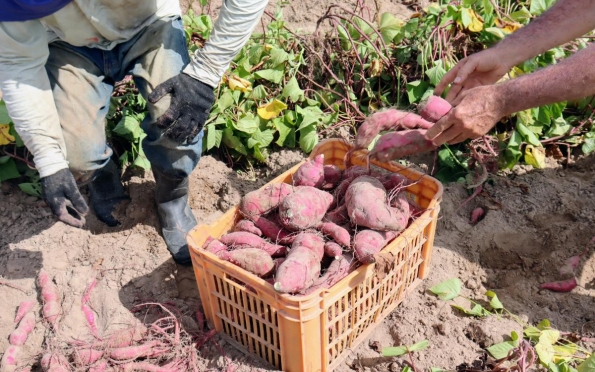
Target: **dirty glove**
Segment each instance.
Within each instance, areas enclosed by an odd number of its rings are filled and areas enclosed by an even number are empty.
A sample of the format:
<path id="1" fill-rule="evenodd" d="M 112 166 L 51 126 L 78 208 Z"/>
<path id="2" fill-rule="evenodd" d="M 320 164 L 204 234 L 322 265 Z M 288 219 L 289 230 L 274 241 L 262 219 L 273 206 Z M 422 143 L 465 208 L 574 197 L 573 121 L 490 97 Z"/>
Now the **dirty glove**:
<path id="1" fill-rule="evenodd" d="M 158 127 L 165 129 L 164 134 L 178 143 L 182 144 L 195 138 L 203 127 L 208 117 L 215 99 L 214 88 L 184 73 L 180 73 L 157 86 L 154 90 L 148 97 L 148 101 L 154 104 L 167 94 L 171 94 L 171 103 L 169 109 L 160 117 L 155 121 Z"/>
<path id="2" fill-rule="evenodd" d="M 42 196 L 53 212 L 58 218 L 61 221 L 72 226 L 80 228 L 85 224 L 85 220 L 84 215 L 88 214 L 89 208 L 79 191 L 73 176 L 71 172 L 67 169 L 62 169 L 54 174 L 41 178 Z"/>

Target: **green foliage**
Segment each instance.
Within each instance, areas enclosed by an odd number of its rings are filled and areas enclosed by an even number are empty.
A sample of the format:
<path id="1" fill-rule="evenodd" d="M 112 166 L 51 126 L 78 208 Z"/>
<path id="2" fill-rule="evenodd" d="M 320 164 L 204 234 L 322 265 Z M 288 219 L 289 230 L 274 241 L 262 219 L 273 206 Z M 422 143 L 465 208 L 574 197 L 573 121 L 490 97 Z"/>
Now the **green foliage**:
<path id="1" fill-rule="evenodd" d="M 406 346 L 386 347 L 382 349 L 382 355 L 385 357 L 398 357 L 409 353 L 423 350 L 429 346 L 429 340 L 423 340 L 410 346 Z"/>

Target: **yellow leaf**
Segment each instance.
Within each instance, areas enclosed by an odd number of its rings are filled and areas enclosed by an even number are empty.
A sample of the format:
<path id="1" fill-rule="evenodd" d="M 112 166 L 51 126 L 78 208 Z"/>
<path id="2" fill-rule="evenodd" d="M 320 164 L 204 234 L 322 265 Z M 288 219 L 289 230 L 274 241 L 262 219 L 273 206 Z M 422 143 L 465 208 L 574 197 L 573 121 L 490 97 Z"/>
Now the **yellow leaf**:
<path id="1" fill-rule="evenodd" d="M 510 22 L 499 19 L 496 19 L 496 26 L 500 28 L 508 34 L 512 33 L 521 28 L 522 26 L 523 25 L 517 22 Z"/>
<path id="2" fill-rule="evenodd" d="M 265 51 L 271 51 L 269 50 L 273 49 L 273 45 L 266 43 L 268 44 L 264 44 L 264 47 Z"/>
<path id="3" fill-rule="evenodd" d="M 379 106 L 377 101 L 376 100 L 372 100 L 369 105 L 369 107 L 370 111 L 374 112 L 379 110 Z"/>
<path id="4" fill-rule="evenodd" d="M 276 99 L 262 106 L 258 107 L 257 112 L 259 116 L 263 119 L 268 120 L 275 118 L 287 107 L 284 103 Z"/>
<path id="5" fill-rule="evenodd" d="M 526 163 L 533 166 L 534 168 L 541 169 L 545 167 L 545 148 L 539 148 L 528 144 L 525 149 L 524 154 L 524 158 Z"/>
<path id="6" fill-rule="evenodd" d="M 382 61 L 378 59 L 374 59 L 371 63 L 369 69 L 369 71 L 370 77 L 374 77 L 378 76 L 382 73 L 383 69 L 383 65 Z"/>
<path id="7" fill-rule="evenodd" d="M 232 76 L 228 78 L 228 85 L 231 90 L 239 90 L 243 92 L 248 92 L 252 91 L 251 82 L 247 80 L 241 78 L 235 75 L 232 75 Z"/>
<path id="8" fill-rule="evenodd" d="M 474 32 L 481 32 L 483 29 L 483 22 L 479 15 L 472 9 L 468 8 L 464 8 L 461 10 L 467 14 L 465 14 L 470 20 L 470 22 L 467 28 L 469 31 Z"/>
<path id="9" fill-rule="evenodd" d="M 15 141 L 15 137 L 11 135 L 10 135 L 9 131 L 10 127 L 9 124 L 0 124 L 0 145 L 5 145 L 11 143 Z"/>

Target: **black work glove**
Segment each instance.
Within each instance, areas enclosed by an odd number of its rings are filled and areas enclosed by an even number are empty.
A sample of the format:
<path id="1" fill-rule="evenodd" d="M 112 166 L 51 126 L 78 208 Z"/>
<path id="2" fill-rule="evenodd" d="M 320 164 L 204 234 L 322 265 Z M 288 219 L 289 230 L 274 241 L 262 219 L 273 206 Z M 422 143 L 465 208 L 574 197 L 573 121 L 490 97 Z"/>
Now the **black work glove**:
<path id="1" fill-rule="evenodd" d="M 168 137 L 181 144 L 194 138 L 200 131 L 208 118 L 215 99 L 214 88 L 184 73 L 180 73 L 157 86 L 154 90 L 148 97 L 148 101 L 154 104 L 160 100 L 163 96 L 169 93 L 171 96 L 171 103 L 169 109 L 160 117 L 156 121 L 157 126 L 161 128 L 166 128 L 164 134 Z"/>
<path id="2" fill-rule="evenodd" d="M 80 228 L 85 224 L 85 220 L 84 215 L 88 214 L 89 208 L 79 191 L 73 176 L 71 172 L 67 169 L 62 169 L 54 174 L 41 178 L 42 196 L 53 212 L 58 218 L 61 221 L 72 226 Z"/>

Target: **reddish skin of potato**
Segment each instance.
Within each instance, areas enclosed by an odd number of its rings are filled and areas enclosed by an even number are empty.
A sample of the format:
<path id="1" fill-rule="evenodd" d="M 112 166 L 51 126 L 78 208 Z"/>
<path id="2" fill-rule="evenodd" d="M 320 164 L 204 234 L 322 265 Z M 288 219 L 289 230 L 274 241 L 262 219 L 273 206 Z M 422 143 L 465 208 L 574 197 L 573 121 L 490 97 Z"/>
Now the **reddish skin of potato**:
<path id="1" fill-rule="evenodd" d="M 89 367 L 89 368 L 88 372 L 104 372 L 107 370 L 108 366 L 107 362 L 105 360 L 101 360 Z"/>
<path id="2" fill-rule="evenodd" d="M 330 222 L 334 223 L 338 225 L 344 224 L 345 222 L 349 222 L 349 218 L 347 212 L 347 207 L 344 203 L 342 205 L 332 211 L 328 212 L 323 219 L 323 221 Z"/>
<path id="3" fill-rule="evenodd" d="M 312 187 L 321 188 L 325 180 L 324 167 L 324 155 L 320 154 L 302 164 L 293 175 L 293 184 L 296 186 L 310 186 Z"/>
<path id="4" fill-rule="evenodd" d="M 35 327 L 35 317 L 34 313 L 30 312 L 23 317 L 18 326 L 11 334 L 9 338 L 10 344 L 16 346 L 22 346 L 27 341 L 28 335 L 32 332 Z"/>
<path id="5" fill-rule="evenodd" d="M 69 372 L 70 371 L 68 360 L 63 355 L 56 353 L 47 353 L 43 355 L 40 363 L 44 371 L 53 372 Z"/>
<path id="6" fill-rule="evenodd" d="M 398 173 L 391 173 L 377 177 L 384 186 L 386 190 L 391 190 L 396 188 L 401 189 L 413 183 L 406 177 Z"/>
<path id="7" fill-rule="evenodd" d="M 120 330 L 116 333 L 110 336 L 105 342 L 105 348 L 119 348 L 124 347 L 131 346 L 134 340 L 135 334 L 137 334 L 137 330 L 134 328 L 129 328 Z"/>
<path id="8" fill-rule="evenodd" d="M 410 204 L 406 197 L 401 193 L 397 194 L 391 201 L 391 206 L 394 210 L 398 211 L 398 215 L 400 218 L 399 224 L 405 229 L 408 225 L 409 219 L 411 216 Z"/>
<path id="9" fill-rule="evenodd" d="M 224 255 L 228 250 L 228 247 L 219 240 L 217 239 L 213 239 L 211 236 L 207 239 L 209 240 L 207 246 L 206 244 L 205 250 L 209 252 L 218 256 Z"/>
<path id="10" fill-rule="evenodd" d="M 326 256 L 336 258 L 341 256 L 343 252 L 343 248 L 340 245 L 333 241 L 327 241 L 324 246 L 324 252 Z"/>
<path id="11" fill-rule="evenodd" d="M 324 182 L 323 189 L 329 189 L 333 188 L 338 185 L 341 181 L 342 177 L 342 170 L 338 166 L 334 165 L 324 165 Z"/>
<path id="12" fill-rule="evenodd" d="M 452 107 L 449 102 L 438 96 L 432 95 L 420 103 L 419 110 L 420 116 L 424 119 L 434 123 L 441 119 L 445 115 L 450 111 Z"/>
<path id="13" fill-rule="evenodd" d="M 292 250 L 297 249 L 295 248 L 305 247 L 309 249 L 314 253 L 318 260 L 322 260 L 324 253 L 324 241 L 322 237 L 317 234 L 308 232 L 302 232 L 297 235 L 291 247 Z"/>
<path id="14" fill-rule="evenodd" d="M 37 279 L 37 283 L 40 288 L 43 301 L 42 313 L 45 319 L 53 326 L 55 326 L 58 318 L 62 310 L 59 302 L 60 296 L 57 286 L 54 284 L 45 270 L 42 268 L 39 272 Z"/>
<path id="15" fill-rule="evenodd" d="M 320 289 L 325 289 L 330 288 L 355 270 L 356 266 L 352 263 L 353 259 L 352 255 L 346 253 L 331 263 L 325 274 L 315 280 L 313 285 L 302 292 L 303 295 L 307 295 L 315 292 Z"/>
<path id="16" fill-rule="evenodd" d="M 110 358 L 117 360 L 131 360 L 149 355 L 153 352 L 153 348 L 160 344 L 156 341 L 152 341 L 138 346 L 131 346 L 119 348 L 115 348 L 110 350 Z"/>
<path id="17" fill-rule="evenodd" d="M 285 229 L 276 222 L 274 220 L 263 217 L 259 217 L 255 222 L 255 225 L 261 230 L 264 236 L 270 239 L 274 242 L 277 242 L 281 244 L 291 244 L 295 237 L 291 232 Z"/>
<path id="18" fill-rule="evenodd" d="M 565 280 L 541 284 L 540 288 L 549 290 L 557 292 L 569 292 L 571 291 L 578 285 L 575 277 L 573 277 L 573 278 Z"/>
<path id="19" fill-rule="evenodd" d="M 274 287 L 278 292 L 285 293 L 296 293 L 304 290 L 313 285 L 315 279 L 320 276 L 321 266 L 320 260 L 312 250 L 304 246 L 300 246 L 291 250 L 286 259 L 279 267 L 276 273 Z"/>
<path id="20" fill-rule="evenodd" d="M 383 162 L 388 162 L 394 160 L 403 158 L 411 155 L 429 152 L 436 149 L 431 140 L 426 140 L 425 136 L 426 130 L 418 130 L 411 130 L 396 132 L 390 132 L 383 135 L 379 138 L 371 152 L 370 151 L 369 156 Z"/>
<path id="21" fill-rule="evenodd" d="M 471 214 L 470 224 L 474 224 L 478 222 L 479 222 L 480 218 L 483 217 L 484 213 L 485 213 L 483 209 L 484 208 L 478 207 L 473 210 Z"/>
<path id="22" fill-rule="evenodd" d="M 275 263 L 269 254 L 262 250 L 257 248 L 246 248 L 227 252 L 224 259 L 260 277 L 268 276 L 275 268 Z"/>
<path id="23" fill-rule="evenodd" d="M 349 248 L 351 245 L 351 237 L 348 231 L 342 227 L 334 223 L 330 222 L 325 222 L 320 225 L 319 229 L 322 233 L 330 237 L 337 243 L 345 247 Z"/>
<path id="24" fill-rule="evenodd" d="M 360 166 L 355 165 L 348 168 L 347 168 L 343 174 L 343 180 L 351 179 L 351 180 L 358 177 L 362 175 L 368 175 L 370 172 L 366 167 Z"/>
<path id="25" fill-rule="evenodd" d="M 333 196 L 329 193 L 312 187 L 305 186 L 301 186 L 293 193 L 284 198 L 279 207 L 279 218 L 282 225 L 287 229 L 291 231 L 297 231 L 315 227 L 319 224 L 329 208 L 333 204 L 334 200 Z"/>
<path id="26" fill-rule="evenodd" d="M 18 357 L 20 353 L 20 347 L 12 345 L 6 349 L 3 355 L 2 359 L 0 363 L 0 369 L 3 371 L 14 371 L 16 368 L 18 360 Z"/>
<path id="27" fill-rule="evenodd" d="M 347 207 L 347 211 L 352 225 L 368 228 L 381 231 L 399 231 L 403 230 L 402 217 L 398 210 L 388 205 L 386 191 L 378 179 L 370 176 L 360 176 L 352 182 L 347 191 L 345 197 L 345 203 Z"/>
<path id="28" fill-rule="evenodd" d="M 391 109 L 387 109 L 373 114 L 366 119 L 358 129 L 355 141 L 355 149 L 367 148 L 379 133 L 392 129 L 414 129 L 418 128 L 425 129 L 429 129 L 433 124 L 425 120 L 421 117 L 415 114 L 399 110 Z"/>
<path id="29" fill-rule="evenodd" d="M 239 207 L 240 212 L 247 218 L 254 222 L 259 217 L 278 207 L 281 202 L 287 195 L 291 194 L 294 190 L 294 186 L 284 183 L 280 183 L 278 184 L 272 184 L 260 189 L 249 192 L 241 199 Z"/>
<path id="30" fill-rule="evenodd" d="M 80 366 L 87 366 L 94 363 L 100 359 L 104 355 L 104 351 L 91 349 L 80 349 L 75 351 L 73 357 L 76 364 Z"/>
<path id="31" fill-rule="evenodd" d="M 233 228 L 233 232 L 241 232 L 239 231 L 249 232 L 258 236 L 262 236 L 263 234 L 261 230 L 257 227 L 253 221 L 245 219 L 242 219 L 235 224 Z"/>
<path id="32" fill-rule="evenodd" d="M 25 315 L 27 313 L 32 309 L 35 303 L 33 300 L 25 300 L 20 303 L 20 304 L 16 315 L 14 321 L 14 323 L 19 323 L 20 321 Z"/>
<path id="33" fill-rule="evenodd" d="M 237 248 L 257 248 L 262 250 L 272 256 L 277 256 L 287 254 L 287 247 L 271 244 L 259 236 L 246 232 L 233 232 L 222 236 L 219 240 L 228 247 Z"/>
<path id="34" fill-rule="evenodd" d="M 367 264 L 375 262 L 374 256 L 382 250 L 387 244 L 391 240 L 397 235 L 393 231 L 385 232 L 367 229 L 359 231 L 354 238 L 354 250 L 355 256 L 362 264 Z"/>

